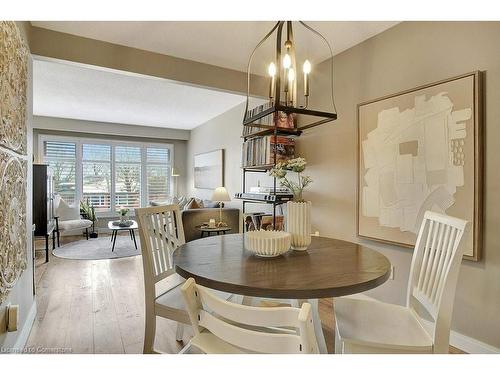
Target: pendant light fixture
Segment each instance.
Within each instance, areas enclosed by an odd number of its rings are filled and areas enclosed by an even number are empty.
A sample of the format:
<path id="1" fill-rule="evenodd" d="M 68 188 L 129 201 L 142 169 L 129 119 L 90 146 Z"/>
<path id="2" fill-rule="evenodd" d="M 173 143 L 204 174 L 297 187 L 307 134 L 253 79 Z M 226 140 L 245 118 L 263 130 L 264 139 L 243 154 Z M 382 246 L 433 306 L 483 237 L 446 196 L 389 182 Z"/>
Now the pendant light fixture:
<path id="1" fill-rule="evenodd" d="M 250 127 L 251 131 L 247 129 L 244 134 L 252 133 L 256 130 L 262 133 L 267 129 L 272 130 L 276 128 L 288 129 L 288 133 L 298 132 L 336 119 L 337 115 L 333 95 L 333 54 L 332 49 L 325 37 L 304 22 L 279 21 L 274 26 L 257 45 L 250 56 L 247 69 L 247 94 L 246 109 L 243 121 L 243 125 Z M 252 62 L 254 56 L 267 40 L 275 37 L 275 45 L 274 56 L 270 55 L 267 71 L 269 82 L 268 103 L 249 109 Z M 330 59 L 322 64 L 328 64 L 326 69 L 321 70 L 322 92 L 315 92 L 311 84 L 311 76 L 314 72 L 314 68 L 311 62 L 311 56 L 297 56 L 297 46 L 295 45 L 293 24 L 297 24 L 296 30 L 310 35 L 300 39 L 310 41 L 317 39 L 325 49 L 325 53 L 319 55 L 328 57 Z M 321 109 L 314 107 L 319 101 L 322 105 Z M 311 100 L 316 93 L 320 100 Z M 282 38 L 286 29 L 286 38 Z M 327 104 L 325 109 L 325 96 Z M 326 86 L 327 92 L 323 91 Z"/>

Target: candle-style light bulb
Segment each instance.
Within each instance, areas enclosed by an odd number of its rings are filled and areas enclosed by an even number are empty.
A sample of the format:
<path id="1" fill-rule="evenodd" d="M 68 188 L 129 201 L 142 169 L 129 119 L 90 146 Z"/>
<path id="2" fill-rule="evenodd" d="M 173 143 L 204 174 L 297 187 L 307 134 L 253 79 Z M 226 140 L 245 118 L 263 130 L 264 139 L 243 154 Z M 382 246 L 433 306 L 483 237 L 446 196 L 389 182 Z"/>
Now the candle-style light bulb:
<path id="1" fill-rule="evenodd" d="M 295 79 L 295 73 L 294 69 L 290 68 L 288 72 L 288 79 L 290 82 L 291 85 Z"/>
<path id="2" fill-rule="evenodd" d="M 304 64 L 303 65 L 303 70 L 304 74 L 309 74 L 311 71 L 311 62 L 310 64 L 309 60 L 305 60 Z"/>
<path id="3" fill-rule="evenodd" d="M 269 93 L 269 97 L 271 100 L 274 96 L 275 77 L 276 73 L 276 67 L 274 63 L 272 61 L 269 65 L 268 69 L 268 73 L 271 79 L 270 80 Z"/>
<path id="4" fill-rule="evenodd" d="M 276 67 L 274 63 L 272 61 L 269 65 L 268 69 L 268 73 L 270 77 L 274 77 L 276 73 Z"/>
<path id="5" fill-rule="evenodd" d="M 309 88 L 309 74 L 311 71 L 311 65 L 309 61 L 310 60 L 305 60 L 304 65 L 303 63 L 304 82 L 304 96 L 307 97 L 308 97 L 310 93 Z"/>
<path id="6" fill-rule="evenodd" d="M 285 54 L 284 58 L 283 59 L 283 66 L 285 69 L 289 69 L 291 66 L 291 58 L 289 54 Z"/>

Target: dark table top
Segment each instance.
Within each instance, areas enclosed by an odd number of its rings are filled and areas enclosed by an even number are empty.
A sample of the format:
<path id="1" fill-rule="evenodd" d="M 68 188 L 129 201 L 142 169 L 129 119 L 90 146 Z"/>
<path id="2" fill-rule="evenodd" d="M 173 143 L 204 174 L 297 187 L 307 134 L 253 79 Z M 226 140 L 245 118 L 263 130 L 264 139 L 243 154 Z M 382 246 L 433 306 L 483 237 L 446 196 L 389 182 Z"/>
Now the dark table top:
<path id="1" fill-rule="evenodd" d="M 361 245 L 345 241 L 322 237 L 312 237 L 312 242 L 307 251 L 291 251 L 276 258 L 260 258 L 244 248 L 244 234 L 232 234 L 194 240 L 179 247 L 174 254 L 174 262 L 177 273 L 186 278 L 193 277 L 197 283 L 210 288 L 243 295 L 273 298 L 302 299 L 333 297 L 359 293 L 379 286 L 390 277 L 390 262 L 385 256 L 378 252 Z"/>
<path id="2" fill-rule="evenodd" d="M 222 227 L 217 227 L 213 228 L 201 226 L 197 228 L 201 231 L 210 232 L 224 231 L 228 231 L 232 229 L 231 228 L 226 226 Z"/>

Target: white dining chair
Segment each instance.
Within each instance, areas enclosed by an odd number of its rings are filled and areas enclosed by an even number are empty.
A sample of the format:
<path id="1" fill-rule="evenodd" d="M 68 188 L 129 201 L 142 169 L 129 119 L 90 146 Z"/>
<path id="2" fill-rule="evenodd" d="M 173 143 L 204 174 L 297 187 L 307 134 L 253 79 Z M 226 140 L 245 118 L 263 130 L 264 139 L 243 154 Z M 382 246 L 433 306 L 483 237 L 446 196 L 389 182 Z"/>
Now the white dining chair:
<path id="1" fill-rule="evenodd" d="M 143 264 L 145 292 L 145 322 L 144 353 L 155 353 L 154 346 L 156 331 L 156 317 L 163 317 L 177 322 L 176 341 L 182 341 L 184 325 L 190 325 L 190 319 L 185 307 L 180 288 L 185 279 L 175 273 L 172 257 L 174 251 L 185 242 L 183 227 L 180 212 L 178 205 L 169 205 L 134 209 L 138 223 Z M 220 292 L 221 298 L 230 298 L 231 294 Z"/>
<path id="2" fill-rule="evenodd" d="M 427 211 L 421 224 L 412 260 L 408 285 L 406 306 L 394 305 L 373 300 L 344 297 L 334 299 L 335 327 L 335 353 L 448 353 L 450 328 L 455 293 L 459 271 L 464 249 L 460 244 L 467 222 L 461 219 Z"/>
<path id="3" fill-rule="evenodd" d="M 229 354 L 244 353 L 309 354 L 318 353 L 318 348 L 313 326 L 313 321 L 310 303 L 304 303 L 301 308 L 287 307 L 257 307 L 241 305 L 219 298 L 208 289 L 195 283 L 194 278 L 189 278 L 184 284 L 181 289 L 194 332 L 194 336 L 181 353 L 187 352 L 191 346 L 196 348 L 207 354 Z"/>

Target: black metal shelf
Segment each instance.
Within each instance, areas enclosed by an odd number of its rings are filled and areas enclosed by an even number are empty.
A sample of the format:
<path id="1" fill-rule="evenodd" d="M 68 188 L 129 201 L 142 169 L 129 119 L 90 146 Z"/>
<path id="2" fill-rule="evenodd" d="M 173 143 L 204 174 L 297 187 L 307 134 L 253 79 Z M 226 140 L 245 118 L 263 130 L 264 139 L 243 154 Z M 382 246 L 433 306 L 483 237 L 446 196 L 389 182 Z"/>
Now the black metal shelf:
<path id="1" fill-rule="evenodd" d="M 261 200 L 255 200 L 244 198 L 234 198 L 237 199 L 241 200 L 244 202 L 249 203 L 268 204 L 277 206 L 280 205 L 288 203 L 285 201 L 276 202 Z"/>
<path id="2" fill-rule="evenodd" d="M 269 127 L 266 126 L 263 130 L 260 130 L 250 134 L 244 135 L 242 137 L 246 142 L 246 140 L 258 137 L 270 135 L 285 136 L 299 136 L 302 134 L 302 130 L 299 130 L 295 128 L 273 127 L 275 126 Z"/>
<path id="3" fill-rule="evenodd" d="M 287 128 L 275 126 L 270 127 L 268 126 L 261 125 L 256 127 L 263 128 L 263 129 L 251 134 L 242 136 L 244 142 L 256 137 L 269 135 L 280 136 L 299 136 L 302 134 L 302 130 L 295 128 Z M 276 207 L 280 206 L 288 202 L 286 201 L 270 201 L 235 197 L 235 199 L 241 200 L 242 202 L 243 215 L 245 215 L 245 204 L 267 204 L 272 205 L 273 209 L 272 215 L 273 217 L 273 227 L 276 227 Z M 242 192 L 246 193 L 246 173 L 263 173 L 267 172 L 275 166 L 276 162 L 272 164 L 261 165 L 253 166 L 241 167 L 243 172 L 242 185 Z M 277 180 L 274 176 L 273 181 L 273 192 L 276 193 Z M 276 160 L 276 151 L 275 149 L 273 160 Z M 245 232 L 245 226 L 243 228 Z"/>
<path id="4" fill-rule="evenodd" d="M 252 172 L 263 173 L 267 172 L 274 167 L 274 164 L 267 164 L 269 165 L 264 165 L 252 166 L 242 167 L 243 171 Z"/>

